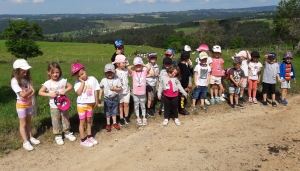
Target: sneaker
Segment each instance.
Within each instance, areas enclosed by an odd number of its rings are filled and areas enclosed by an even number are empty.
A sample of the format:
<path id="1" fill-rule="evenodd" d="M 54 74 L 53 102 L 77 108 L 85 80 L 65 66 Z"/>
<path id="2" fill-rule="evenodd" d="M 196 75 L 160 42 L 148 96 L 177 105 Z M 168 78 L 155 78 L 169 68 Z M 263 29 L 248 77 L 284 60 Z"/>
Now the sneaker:
<path id="1" fill-rule="evenodd" d="M 111 125 L 106 125 L 106 128 L 105 128 L 107 132 L 110 132 L 111 130 Z"/>
<path id="2" fill-rule="evenodd" d="M 287 104 L 289 103 L 285 100 L 287 99 L 284 99 L 286 103 Z"/>
<path id="3" fill-rule="evenodd" d="M 180 114 L 185 115 L 189 115 L 190 114 L 187 110 L 183 109 L 182 109 L 178 111 Z"/>
<path id="4" fill-rule="evenodd" d="M 168 119 L 164 119 L 162 125 L 165 126 L 168 124 Z"/>
<path id="5" fill-rule="evenodd" d="M 142 121 L 142 125 L 145 126 L 147 125 L 147 119 L 145 117 Z"/>
<path id="6" fill-rule="evenodd" d="M 237 104 L 236 106 L 241 109 L 245 108 L 240 104 Z"/>
<path id="7" fill-rule="evenodd" d="M 125 124 L 129 124 L 130 122 L 130 121 L 129 117 L 126 117 L 124 118 Z"/>
<path id="8" fill-rule="evenodd" d="M 31 137 L 30 140 L 31 143 L 36 145 L 41 143 L 40 142 L 40 141 L 36 139 L 33 137 Z"/>
<path id="9" fill-rule="evenodd" d="M 174 121 L 177 126 L 181 125 L 180 121 L 177 117 Z"/>
<path id="10" fill-rule="evenodd" d="M 267 106 L 268 105 L 267 101 L 264 101 L 262 102 L 264 106 Z"/>
<path id="11" fill-rule="evenodd" d="M 231 109 L 235 109 L 235 105 L 234 104 L 230 104 Z"/>
<path id="12" fill-rule="evenodd" d="M 113 123 L 113 127 L 118 130 L 120 130 L 120 126 L 119 125 L 115 123 L 114 125 Z"/>
<path id="13" fill-rule="evenodd" d="M 195 106 L 191 106 L 190 109 L 191 111 L 195 111 L 196 109 L 196 107 Z"/>
<path id="14" fill-rule="evenodd" d="M 253 103 L 256 104 L 257 104 L 257 100 L 254 96 L 253 98 Z"/>
<path id="15" fill-rule="evenodd" d="M 64 143 L 64 142 L 61 136 L 55 136 L 55 140 L 58 145 L 63 145 Z"/>
<path id="16" fill-rule="evenodd" d="M 137 119 L 137 124 L 138 126 L 142 126 L 143 124 L 141 119 Z"/>
<path id="17" fill-rule="evenodd" d="M 210 103 L 208 99 L 205 99 L 205 103 L 206 105 L 210 105 Z"/>
<path id="18" fill-rule="evenodd" d="M 123 126 L 125 125 L 125 119 L 124 118 L 120 118 L 120 125 Z"/>
<path id="19" fill-rule="evenodd" d="M 221 104 L 220 97 L 217 97 L 215 100 L 217 104 Z"/>
<path id="20" fill-rule="evenodd" d="M 86 139 L 88 140 L 88 141 L 94 145 L 98 144 L 98 141 L 96 140 L 92 137 Z"/>
<path id="21" fill-rule="evenodd" d="M 76 138 L 73 134 L 72 132 L 68 132 L 70 133 L 65 133 L 64 137 L 65 135 L 65 139 L 66 138 L 70 140 L 71 141 L 75 141 L 76 139 Z"/>
<path id="22" fill-rule="evenodd" d="M 23 143 L 23 148 L 28 151 L 30 151 L 34 150 L 34 148 L 30 143 L 28 140 L 26 143 Z"/>
<path id="23" fill-rule="evenodd" d="M 87 138 L 86 140 L 82 142 L 81 140 L 80 145 L 81 145 L 85 147 L 93 147 L 93 143 L 91 143 L 90 140 L 89 142 Z"/>
<path id="24" fill-rule="evenodd" d="M 248 101 L 251 103 L 253 102 L 252 96 L 251 98 L 250 96 Z"/>
<path id="25" fill-rule="evenodd" d="M 201 109 L 203 112 L 207 113 L 207 108 L 204 106 L 202 106 Z"/>
<path id="26" fill-rule="evenodd" d="M 275 103 L 273 100 L 272 105 L 273 107 L 277 107 L 276 101 Z"/>
<path id="27" fill-rule="evenodd" d="M 154 117 L 154 112 L 152 108 L 151 108 L 149 109 L 148 110 L 147 115 L 150 117 Z"/>
<path id="28" fill-rule="evenodd" d="M 226 101 L 224 97 L 222 95 L 220 98 L 220 101 Z"/>
<path id="29" fill-rule="evenodd" d="M 247 102 L 246 101 L 243 97 L 239 97 L 239 100 L 243 102 Z"/>
<path id="30" fill-rule="evenodd" d="M 280 102 L 282 103 L 280 104 L 287 105 L 287 103 L 286 99 L 284 99 Z"/>
<path id="31" fill-rule="evenodd" d="M 210 102 L 213 106 L 215 104 L 215 100 L 216 99 L 212 98 L 211 97 Z"/>

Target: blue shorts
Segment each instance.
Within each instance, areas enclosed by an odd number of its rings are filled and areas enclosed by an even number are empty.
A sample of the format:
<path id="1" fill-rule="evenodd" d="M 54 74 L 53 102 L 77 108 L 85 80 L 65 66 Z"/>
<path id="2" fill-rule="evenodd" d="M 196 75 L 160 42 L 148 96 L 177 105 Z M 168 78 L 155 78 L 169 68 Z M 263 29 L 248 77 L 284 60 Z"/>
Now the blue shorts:
<path id="1" fill-rule="evenodd" d="M 104 112 L 106 116 L 106 118 L 111 118 L 109 117 L 116 116 L 118 113 L 118 98 L 116 95 L 115 97 L 109 98 L 104 98 Z"/>
<path id="2" fill-rule="evenodd" d="M 200 94 L 200 99 L 206 99 L 207 90 L 207 86 L 197 86 L 196 88 L 195 86 L 192 97 L 194 99 L 198 99 L 198 98 Z"/>

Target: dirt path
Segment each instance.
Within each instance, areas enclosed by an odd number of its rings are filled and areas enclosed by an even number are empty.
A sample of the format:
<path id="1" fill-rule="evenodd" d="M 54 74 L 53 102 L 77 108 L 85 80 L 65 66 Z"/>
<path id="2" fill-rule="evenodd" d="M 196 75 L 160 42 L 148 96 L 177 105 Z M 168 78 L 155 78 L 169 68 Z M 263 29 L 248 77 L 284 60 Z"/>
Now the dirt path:
<path id="1" fill-rule="evenodd" d="M 66 140 L 66 144 L 62 146 L 58 146 L 54 143 L 44 143 L 37 146 L 35 151 L 27 152 L 21 149 L 12 153 L 5 157 L 1 158 L 0 165 L 1 170 L 109 170 L 205 170 L 220 170 L 225 171 L 232 170 L 243 171 L 266 170 L 300 170 L 300 116 L 300 96 L 290 97 L 290 105 L 285 107 L 280 105 L 276 108 L 272 108 L 271 106 L 265 107 L 260 104 L 256 105 L 245 105 L 246 109 L 241 109 L 232 110 L 226 105 L 218 106 L 210 109 L 208 114 L 199 113 L 199 115 L 181 116 L 182 126 L 177 126 L 171 121 L 167 127 L 161 126 L 162 117 L 158 116 L 153 119 L 149 119 L 149 125 L 145 127 L 138 127 L 133 124 L 124 128 L 119 131 L 114 130 L 108 133 L 103 130 L 97 133 L 96 138 L 100 143 L 92 148 L 84 148 L 79 145 L 79 139 L 75 142 L 70 142 Z"/>

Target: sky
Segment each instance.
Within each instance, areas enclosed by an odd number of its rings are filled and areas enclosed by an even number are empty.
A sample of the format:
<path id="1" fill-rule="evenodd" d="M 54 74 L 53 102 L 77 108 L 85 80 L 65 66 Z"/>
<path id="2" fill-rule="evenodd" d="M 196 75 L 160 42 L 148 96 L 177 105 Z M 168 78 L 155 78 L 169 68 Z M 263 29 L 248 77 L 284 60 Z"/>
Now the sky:
<path id="1" fill-rule="evenodd" d="M 280 0 L 0 0 L 0 14 L 75 14 L 73 13 L 82 14 L 98 13 L 113 14 L 144 13 L 151 12 L 174 11 L 182 11 L 200 9 L 226 9 L 235 8 L 254 7 L 261 6 L 278 5 Z"/>

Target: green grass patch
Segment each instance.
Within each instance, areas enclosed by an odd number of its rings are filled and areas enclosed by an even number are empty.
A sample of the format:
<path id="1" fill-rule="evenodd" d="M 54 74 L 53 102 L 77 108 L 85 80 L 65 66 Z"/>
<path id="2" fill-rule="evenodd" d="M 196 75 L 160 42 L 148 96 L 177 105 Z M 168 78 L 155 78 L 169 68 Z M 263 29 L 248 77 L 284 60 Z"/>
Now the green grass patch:
<path id="1" fill-rule="evenodd" d="M 192 27 L 180 28 L 175 29 L 176 32 L 182 31 L 186 34 L 184 35 L 189 35 L 189 34 L 197 32 L 199 29 L 199 28 L 197 25 L 196 27 Z"/>

